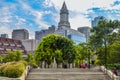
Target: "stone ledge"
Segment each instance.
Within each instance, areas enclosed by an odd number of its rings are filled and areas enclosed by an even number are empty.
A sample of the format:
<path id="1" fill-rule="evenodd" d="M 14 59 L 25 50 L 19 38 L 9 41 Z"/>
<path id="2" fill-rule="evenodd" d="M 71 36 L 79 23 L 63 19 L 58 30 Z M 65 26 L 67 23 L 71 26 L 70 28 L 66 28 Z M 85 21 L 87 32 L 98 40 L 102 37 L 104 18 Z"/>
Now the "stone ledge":
<path id="1" fill-rule="evenodd" d="M 108 70 L 103 66 L 100 66 L 101 71 L 102 71 L 106 74 L 112 79 L 115 80 L 120 80 L 120 76 L 116 76 L 112 71 Z"/>

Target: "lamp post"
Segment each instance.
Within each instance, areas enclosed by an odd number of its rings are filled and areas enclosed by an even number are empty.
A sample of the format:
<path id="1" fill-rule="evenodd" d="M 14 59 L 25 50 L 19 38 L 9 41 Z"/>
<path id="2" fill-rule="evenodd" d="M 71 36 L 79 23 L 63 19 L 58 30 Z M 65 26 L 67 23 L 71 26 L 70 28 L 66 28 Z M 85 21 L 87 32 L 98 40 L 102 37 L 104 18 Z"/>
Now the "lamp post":
<path id="1" fill-rule="evenodd" d="M 88 60 L 89 64 L 88 67 L 90 70 L 90 50 L 88 50 Z"/>
<path id="2" fill-rule="evenodd" d="M 105 44 L 105 58 L 104 56 L 105 60 L 105 66 L 107 69 L 107 51 L 106 40 L 104 46 Z"/>

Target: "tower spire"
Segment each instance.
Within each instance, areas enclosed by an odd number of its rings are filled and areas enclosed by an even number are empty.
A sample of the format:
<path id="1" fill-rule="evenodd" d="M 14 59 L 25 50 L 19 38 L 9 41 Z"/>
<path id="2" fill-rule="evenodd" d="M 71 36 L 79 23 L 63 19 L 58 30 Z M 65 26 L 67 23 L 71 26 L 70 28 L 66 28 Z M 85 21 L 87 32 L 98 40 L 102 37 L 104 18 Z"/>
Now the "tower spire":
<path id="1" fill-rule="evenodd" d="M 64 0 L 62 7 L 62 11 L 63 9 L 66 10 L 67 10 L 66 4 Z"/>
<path id="2" fill-rule="evenodd" d="M 62 7 L 60 11 L 60 21 L 58 25 L 58 27 L 62 27 L 63 26 L 69 28 L 70 28 L 69 17 L 69 13 L 65 2 L 64 0 Z"/>

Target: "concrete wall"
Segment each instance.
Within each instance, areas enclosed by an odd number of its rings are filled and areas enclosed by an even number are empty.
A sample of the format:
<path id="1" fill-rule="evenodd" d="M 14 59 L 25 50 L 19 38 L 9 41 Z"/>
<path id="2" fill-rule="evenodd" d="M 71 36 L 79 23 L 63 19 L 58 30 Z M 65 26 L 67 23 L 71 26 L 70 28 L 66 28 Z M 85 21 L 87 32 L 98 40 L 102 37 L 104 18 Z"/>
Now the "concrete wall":
<path id="1" fill-rule="evenodd" d="M 23 44 L 27 52 L 29 52 L 33 53 L 38 45 L 39 44 L 39 40 L 29 39 L 27 40 L 22 40 L 22 44 Z"/>

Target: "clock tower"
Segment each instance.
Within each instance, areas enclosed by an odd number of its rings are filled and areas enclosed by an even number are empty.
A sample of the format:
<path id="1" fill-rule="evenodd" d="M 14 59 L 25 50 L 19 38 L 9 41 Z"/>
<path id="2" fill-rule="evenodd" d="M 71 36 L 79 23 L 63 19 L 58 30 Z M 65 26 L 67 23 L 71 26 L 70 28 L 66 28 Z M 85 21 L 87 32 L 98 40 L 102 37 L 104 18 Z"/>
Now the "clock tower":
<path id="1" fill-rule="evenodd" d="M 68 18 L 69 13 L 66 6 L 65 2 L 64 2 L 60 11 L 60 22 L 58 23 L 58 27 L 63 27 L 70 28 L 69 17 Z"/>

